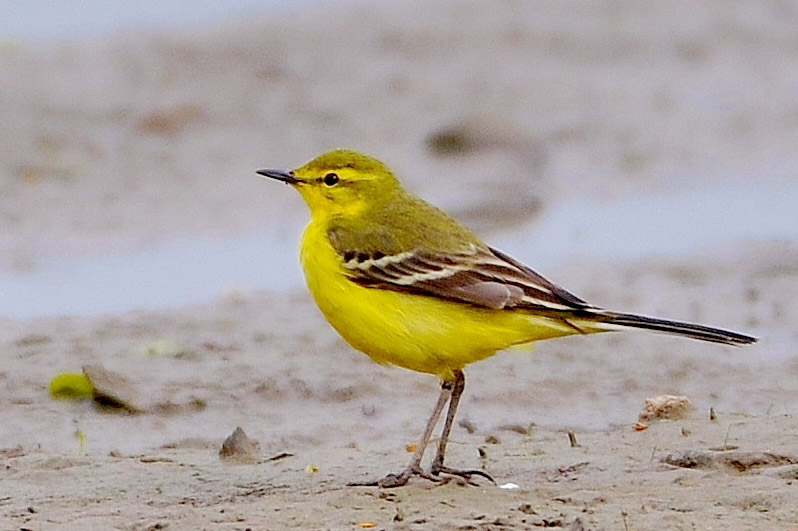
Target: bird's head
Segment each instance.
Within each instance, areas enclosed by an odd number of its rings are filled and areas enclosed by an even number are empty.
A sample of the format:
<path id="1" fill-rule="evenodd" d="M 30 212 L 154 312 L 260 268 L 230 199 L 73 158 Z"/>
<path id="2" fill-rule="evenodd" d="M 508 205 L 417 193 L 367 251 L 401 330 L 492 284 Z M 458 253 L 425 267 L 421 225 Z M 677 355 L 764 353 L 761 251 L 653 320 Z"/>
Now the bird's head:
<path id="1" fill-rule="evenodd" d="M 352 216 L 391 197 L 395 192 L 401 192 L 401 186 L 389 168 L 381 162 L 369 156 L 354 151 L 338 149 L 322 154 L 304 165 L 291 171 L 267 169 L 256 171 L 262 176 L 282 181 L 296 188 L 307 203 L 314 217 Z"/>

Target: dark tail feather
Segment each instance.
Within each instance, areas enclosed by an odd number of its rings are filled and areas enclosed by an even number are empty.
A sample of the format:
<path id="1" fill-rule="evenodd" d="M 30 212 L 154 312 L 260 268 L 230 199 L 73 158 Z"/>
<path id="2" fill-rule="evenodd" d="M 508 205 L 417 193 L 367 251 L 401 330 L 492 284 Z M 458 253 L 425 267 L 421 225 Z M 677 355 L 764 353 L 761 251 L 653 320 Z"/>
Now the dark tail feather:
<path id="1" fill-rule="evenodd" d="M 726 330 L 695 324 L 660 319 L 631 314 L 607 312 L 602 312 L 603 317 L 607 317 L 606 324 L 612 326 L 637 328 L 687 337 L 694 339 L 730 345 L 744 345 L 756 342 L 758 338 Z"/>

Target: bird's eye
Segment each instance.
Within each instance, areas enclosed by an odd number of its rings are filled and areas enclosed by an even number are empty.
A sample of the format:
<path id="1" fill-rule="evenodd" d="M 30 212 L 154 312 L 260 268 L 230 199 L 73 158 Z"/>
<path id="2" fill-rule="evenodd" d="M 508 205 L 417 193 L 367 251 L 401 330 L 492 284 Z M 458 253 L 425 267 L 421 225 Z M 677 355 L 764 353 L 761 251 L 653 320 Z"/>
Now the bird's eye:
<path id="1" fill-rule="evenodd" d="M 324 184 L 331 187 L 332 186 L 336 185 L 339 181 L 339 176 L 335 173 L 329 173 L 324 176 L 323 180 Z"/>

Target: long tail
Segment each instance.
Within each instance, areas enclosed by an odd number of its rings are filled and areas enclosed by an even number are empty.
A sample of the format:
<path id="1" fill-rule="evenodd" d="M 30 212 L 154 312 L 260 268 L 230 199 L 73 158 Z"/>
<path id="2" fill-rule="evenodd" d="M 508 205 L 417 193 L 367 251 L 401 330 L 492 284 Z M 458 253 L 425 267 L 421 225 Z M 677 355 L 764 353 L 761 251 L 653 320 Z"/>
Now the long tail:
<path id="1" fill-rule="evenodd" d="M 736 332 L 695 324 L 654 318 L 638 315 L 603 311 L 597 314 L 606 319 L 601 320 L 606 329 L 627 328 L 638 328 L 700 340 L 731 345 L 744 345 L 756 342 L 757 338 Z"/>

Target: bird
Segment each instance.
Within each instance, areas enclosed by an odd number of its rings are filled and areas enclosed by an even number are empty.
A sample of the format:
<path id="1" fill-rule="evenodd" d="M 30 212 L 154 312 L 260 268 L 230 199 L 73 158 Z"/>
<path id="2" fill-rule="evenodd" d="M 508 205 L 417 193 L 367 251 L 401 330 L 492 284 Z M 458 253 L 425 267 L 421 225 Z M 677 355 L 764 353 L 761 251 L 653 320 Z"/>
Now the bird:
<path id="1" fill-rule="evenodd" d="M 368 155 L 352 150 L 335 148 L 294 169 L 259 169 L 256 174 L 285 183 L 298 191 L 309 207 L 311 217 L 300 242 L 300 259 L 310 293 L 327 321 L 350 345 L 377 362 L 439 377 L 441 391 L 407 468 L 373 481 L 349 483 L 387 488 L 403 486 L 414 476 L 437 482 L 457 476 L 472 484 L 479 477 L 496 483 L 484 470 L 451 468 L 444 463 L 447 443 L 465 384 L 464 367 L 512 346 L 564 336 L 632 329 L 640 329 L 728 345 L 743 345 L 755 342 L 756 337 L 707 326 L 606 310 L 587 302 L 540 275 L 520 261 L 492 247 L 445 212 L 407 191 L 387 165 Z M 448 407 L 435 456 L 426 470 L 421 460 L 447 403 Z"/>

